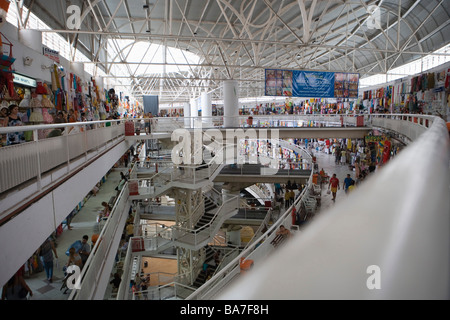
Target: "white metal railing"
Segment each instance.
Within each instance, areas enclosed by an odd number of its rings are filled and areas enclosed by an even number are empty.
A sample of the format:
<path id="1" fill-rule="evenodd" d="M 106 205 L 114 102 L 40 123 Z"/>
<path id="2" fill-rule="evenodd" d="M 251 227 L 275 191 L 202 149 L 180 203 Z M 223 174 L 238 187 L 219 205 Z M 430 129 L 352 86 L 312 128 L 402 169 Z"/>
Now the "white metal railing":
<path id="1" fill-rule="evenodd" d="M 222 192 L 220 192 L 213 187 L 215 186 L 210 186 L 210 188 L 206 187 L 204 192 L 207 197 L 218 207 L 222 205 L 223 201 L 223 197 L 221 193 Z"/>
<path id="2" fill-rule="evenodd" d="M 226 268 L 213 277 L 208 283 L 191 295 L 188 299 L 209 299 L 214 297 L 219 291 L 228 286 L 229 282 L 235 279 L 236 276 L 240 274 L 240 269 L 239 264 L 241 258 L 251 259 L 256 261 L 262 257 L 266 257 L 272 248 L 269 244 L 271 240 L 269 235 L 274 236 L 274 232 L 279 225 L 282 224 L 289 226 L 291 219 L 288 214 L 292 211 L 292 205 L 279 221 L 273 226 L 251 246 L 242 253 Z M 420 120 L 421 116 L 395 115 L 388 116 L 384 115 L 373 115 L 367 120 L 371 120 L 379 126 L 384 128 L 393 129 L 392 124 L 389 124 L 390 120 L 414 122 L 421 130 L 426 130 L 432 123 L 431 117 L 424 117 Z M 246 282 L 243 286 L 231 292 L 230 295 L 221 295 L 226 299 L 239 297 L 247 299 L 251 297 L 249 291 L 247 296 L 237 292 L 245 287 L 252 288 L 250 292 L 262 292 L 258 290 L 254 291 L 254 285 Z M 448 172 L 448 132 L 444 137 L 441 131 L 441 139 L 447 140 L 445 143 L 447 152 L 445 161 L 446 165 L 444 170 Z M 296 200 L 294 204 L 298 210 L 301 203 L 306 195 L 307 189 L 305 188 L 302 193 Z M 281 287 L 278 292 L 273 294 L 267 295 L 262 294 L 258 297 L 264 297 L 268 299 L 278 298 L 283 290 Z M 404 129 L 405 125 L 396 124 L 403 129 L 400 133 L 413 138 L 414 134 L 411 135 L 411 129 Z M 281 295 L 290 300 L 295 295 L 292 291 L 291 294 Z M 274 292 L 270 287 L 260 289 L 266 292 Z M 445 184 L 443 190 L 448 189 L 448 178 Z M 448 227 L 445 227 L 445 233 L 448 237 Z M 286 257 L 292 253 L 293 247 L 290 252 L 286 252 Z M 277 270 L 271 270 L 270 272 L 279 274 Z M 258 249 L 254 250 L 255 244 L 258 244 Z M 285 276 L 292 278 L 290 273 Z M 389 120 L 387 124 L 382 120 Z M 444 206 L 448 211 L 448 204 Z M 279 263 L 276 263 L 278 271 Z M 447 247 L 446 256 L 449 252 Z M 418 118 L 416 122 L 412 119 Z M 299 287 L 303 283 L 298 283 Z M 296 270 L 298 270 L 297 266 L 295 265 Z M 436 121 L 442 122 L 440 119 Z M 446 277 L 449 275 L 447 271 Z M 309 295 L 305 294 L 306 298 Z M 259 276 L 263 278 L 266 276 Z M 292 286 L 287 287 L 294 288 Z M 335 228 L 335 226 L 330 227 Z"/>
<path id="3" fill-rule="evenodd" d="M 169 127 L 171 133 L 176 128 L 184 128 L 185 118 L 154 118 L 150 119 L 129 119 L 85 122 L 28 126 L 10 128 L 6 127 L 0 128 L 0 134 L 5 134 L 23 129 L 23 131 L 33 131 L 34 141 L 6 147 L 0 149 L 0 167 L 2 178 L 0 182 L 0 192 L 7 190 L 33 178 L 40 180 L 41 174 L 64 163 L 68 163 L 81 155 L 85 155 L 90 151 L 99 149 L 108 141 L 123 135 L 126 121 L 151 121 L 155 132 L 163 132 Z M 252 126 L 270 126 L 274 127 L 291 126 L 298 127 L 298 122 L 308 125 L 319 126 L 323 123 L 334 124 L 338 122 L 353 125 L 355 121 L 355 116 L 341 115 L 278 115 L 264 116 L 254 115 L 255 122 Z M 39 139 L 39 132 L 65 128 L 63 136 L 43 139 Z M 391 117 L 409 117 L 410 121 L 416 119 L 420 122 L 432 122 L 432 117 L 408 115 L 392 115 Z M 246 125 L 247 116 L 239 116 L 238 118 L 242 126 Z M 384 115 L 364 116 L 376 121 L 377 117 L 387 117 Z M 212 121 L 206 123 L 222 123 L 213 117 Z M 120 125 L 105 126 L 109 123 L 116 123 Z M 165 123 L 175 124 L 174 126 L 164 126 Z M 200 118 L 190 118 L 187 120 L 192 120 Z M 69 135 L 69 131 L 74 132 Z"/>
<path id="4" fill-rule="evenodd" d="M 189 300 L 195 300 L 210 299 L 224 288 L 240 274 L 240 268 L 241 258 L 246 259 L 252 259 L 257 263 L 258 259 L 261 262 L 273 250 L 273 246 L 270 243 L 276 235 L 276 232 L 280 225 L 285 225 L 288 229 L 292 224 L 291 213 L 294 205 L 298 210 L 301 204 L 301 200 L 307 193 L 309 188 L 305 188 L 296 200 L 268 230 L 261 236 L 252 242 L 234 259 L 225 267 L 216 274 L 207 282 L 186 299 Z M 307 185 L 312 184 L 312 171 Z"/>
<path id="5" fill-rule="evenodd" d="M 304 197 L 308 197 L 308 188 L 304 188 L 301 193 L 294 202 L 268 230 L 258 238 L 253 238 L 242 252 L 232 261 L 225 267 L 216 274 L 204 285 L 187 298 L 188 300 L 209 299 L 219 292 L 223 288 L 227 286 L 230 281 L 234 280 L 236 276 L 240 274 L 240 267 L 241 259 L 251 259 L 257 261 L 263 260 L 273 249 L 271 242 L 276 235 L 276 231 L 281 224 L 290 229 L 292 222 L 291 214 L 294 205 L 298 213 L 300 209 L 301 203 Z M 307 185 L 311 185 L 312 181 L 313 171 L 311 171 Z M 305 156 L 312 158 L 305 150 L 302 150 Z M 286 148 L 288 145 L 295 146 L 286 142 Z M 266 218 L 267 220 L 271 214 L 267 214 Z"/>
<path id="6" fill-rule="evenodd" d="M 114 240 L 120 239 L 120 236 L 123 232 L 125 221 L 128 216 L 128 210 L 130 203 L 128 200 L 128 188 L 124 187 L 121 191 L 104 227 L 103 227 L 95 244 L 86 262 L 83 267 L 80 277 L 80 287 L 73 289 L 68 300 L 90 300 L 94 299 L 99 286 L 106 282 L 101 278 L 106 276 L 109 278 L 110 271 L 113 265 L 118 243 Z M 96 299 L 104 299 L 100 292 L 96 294 L 101 294 L 101 298 L 97 297 Z"/>
<path id="7" fill-rule="evenodd" d="M 217 265 L 212 276 L 216 274 L 225 267 L 239 255 L 240 250 L 239 246 L 234 248 L 218 249 L 217 250 L 225 251 L 226 253 L 222 256 L 220 260 L 219 265 Z"/>
<path id="8" fill-rule="evenodd" d="M 373 115 L 367 116 L 367 120 L 372 126 L 379 127 L 393 131 L 398 133 L 406 137 L 411 141 L 415 140 L 428 130 L 433 124 L 436 119 L 440 119 L 434 116 L 420 115 L 396 114 L 371 114 Z"/>
<path id="9" fill-rule="evenodd" d="M 150 287 L 149 289 L 145 290 L 138 291 L 133 293 L 131 300 L 178 300 L 182 299 L 192 293 L 195 289 L 189 286 L 176 282 L 172 282 L 167 284 L 156 287 Z"/>
<path id="10" fill-rule="evenodd" d="M 406 148 L 386 165 L 377 169 L 377 173 L 313 222 L 298 236 L 281 248 L 277 256 L 283 258 L 283 272 L 279 272 L 280 262 L 274 257 L 269 257 L 260 268 L 253 270 L 251 276 L 244 277 L 215 297 L 219 299 L 409 299 L 450 299 L 450 234 L 449 173 L 450 145 L 449 134 L 445 122 L 440 119 L 414 115 L 377 115 L 371 120 L 378 126 L 396 128 L 409 135 L 415 141 Z M 254 281 L 264 278 L 277 273 L 276 281 Z M 419 126 L 424 133 L 414 139 Z"/>
<path id="11" fill-rule="evenodd" d="M 246 249 L 258 239 L 266 232 L 263 231 L 267 228 L 268 230 L 269 222 L 272 218 L 273 219 L 274 210 L 271 208 L 270 209 L 267 213 L 264 219 L 261 223 L 258 229 L 255 231 L 253 236 L 247 244 L 244 249 Z"/>
<path id="12" fill-rule="evenodd" d="M 120 120 L 112 121 L 97 121 L 74 123 L 23 126 L 17 127 L 0 127 L 0 135 L 15 132 L 33 132 L 33 141 L 8 146 L 0 148 L 0 188 L 0 193 L 15 187 L 31 179 L 36 179 L 40 184 L 43 174 L 63 164 L 69 164 L 81 155 L 86 157 L 90 154 L 95 154 L 104 151 L 104 147 L 107 142 L 124 136 L 124 122 Z M 40 132 L 47 132 L 64 129 L 62 135 L 49 138 L 40 138 Z M 118 123 L 110 126 L 106 126 L 106 123 Z"/>
<path id="13" fill-rule="evenodd" d="M 236 214 L 240 204 L 238 202 L 239 196 L 235 196 L 227 200 L 218 208 L 210 222 L 197 229 L 186 228 L 174 225 L 161 230 L 155 235 L 145 237 L 143 236 L 133 238 L 136 243 L 140 243 L 144 246 L 137 249 L 141 251 L 148 251 L 161 250 L 161 247 L 167 245 L 183 244 L 192 247 L 198 248 L 206 244 L 211 239 L 214 237 L 221 225 L 225 220 Z"/>
<path id="14" fill-rule="evenodd" d="M 328 127 L 355 126 L 357 123 L 357 117 L 368 115 L 356 114 L 276 114 L 272 115 L 245 115 L 226 117 L 232 119 L 237 123 L 237 127 Z M 130 121 L 134 121 L 136 128 L 141 121 L 148 121 L 152 123 L 152 133 L 170 133 L 177 129 L 192 128 L 200 128 L 204 129 L 215 128 L 220 128 L 224 126 L 224 116 L 215 116 L 211 117 L 166 117 L 146 119 L 127 119 Z M 248 117 L 252 118 L 251 122 Z"/>
<path id="15" fill-rule="evenodd" d="M 358 125 L 357 121 L 358 117 L 364 117 L 364 125 L 370 124 L 377 119 L 381 119 L 404 120 L 421 126 L 425 130 L 430 127 L 435 117 L 431 116 L 415 114 L 305 114 L 292 114 L 288 115 L 284 114 L 280 115 L 250 115 L 230 117 L 235 119 L 239 127 L 260 127 L 265 128 L 278 127 L 276 128 L 285 127 L 297 128 L 306 127 L 317 127 L 321 128 L 330 127 L 353 127 Z M 170 133 L 179 128 L 197 128 L 206 129 L 223 127 L 223 115 L 216 117 L 200 117 L 174 118 L 166 117 L 149 119 L 153 124 L 153 132 L 166 133 Z M 249 117 L 253 118 L 251 126 L 248 122 Z M 127 121 L 141 121 L 141 119 L 130 119 Z M 404 121 L 402 127 L 408 127 Z M 423 133 L 423 130 L 419 130 L 417 134 Z M 389 122 L 385 122 L 385 125 L 390 126 Z M 392 127 L 393 131 L 400 128 Z"/>
<path id="16" fill-rule="evenodd" d="M 444 191 L 448 191 L 448 175 L 442 174 L 435 175 L 435 172 L 448 172 L 448 156 L 449 152 L 448 141 L 448 133 L 442 120 L 431 116 L 398 114 L 400 115 L 365 115 L 365 121 L 376 126 L 396 131 L 406 136 L 412 140 L 418 140 L 426 146 L 425 153 L 416 143 L 414 149 L 412 146 L 405 149 L 410 156 L 409 160 L 406 156 L 399 158 L 403 160 L 393 159 L 397 162 L 404 165 L 397 165 L 402 178 L 409 178 L 419 175 L 423 177 L 421 181 L 412 185 L 421 184 L 421 190 L 417 195 L 417 199 L 424 199 L 424 204 L 430 204 L 425 209 L 422 205 L 417 207 L 424 209 L 420 212 L 427 212 L 427 216 L 437 217 L 438 213 L 436 208 L 442 208 L 448 212 L 448 198 L 444 195 L 440 195 Z M 76 152 L 67 150 L 73 148 L 79 153 L 86 154 L 88 146 L 92 149 L 99 148 L 99 140 L 97 140 L 97 147 L 91 145 L 80 143 L 81 140 L 87 141 L 79 134 L 74 134 L 72 138 L 69 135 L 41 140 L 29 143 L 1 148 L 2 156 L 0 159 L 10 158 L 10 162 L 15 161 L 15 155 L 17 149 L 31 151 L 27 157 L 37 159 L 36 154 L 37 150 L 30 145 L 50 143 L 49 141 L 57 141 L 64 142 L 65 146 L 54 150 L 60 150 L 54 152 L 65 154 L 69 160 L 71 156 L 75 156 Z M 75 126 L 83 126 L 87 125 L 86 123 L 36 126 L 28 126 L 24 127 L 24 131 L 35 130 L 35 137 L 38 137 L 37 130 L 44 128 L 53 128 Z M 123 133 L 123 122 L 121 125 L 102 128 L 96 128 L 108 131 L 105 137 L 120 137 Z M 440 224 L 436 224 L 436 229 L 441 232 L 433 232 L 430 234 L 443 234 L 444 238 L 448 238 L 448 230 L 444 228 L 449 224 L 444 223 Z M 404 167 L 418 158 L 422 161 L 419 166 L 415 166 L 408 171 L 408 175 L 404 174 Z M 9 128 L 0 128 L 0 133 L 4 133 L 17 131 L 17 128 Z M 329 119 L 329 122 L 336 122 L 338 116 L 341 121 L 341 115 L 333 117 L 324 116 L 323 119 Z M 112 121 L 101 121 L 97 122 L 88 122 L 89 125 L 97 123 L 101 126 L 104 122 L 114 122 Z M 87 137 L 89 131 L 94 132 L 92 129 L 83 131 L 84 137 Z M 393 195 L 398 195 L 395 191 L 391 195 L 387 194 L 387 199 L 391 199 Z M 394 173 L 387 181 L 392 181 L 396 175 Z M 374 209 L 379 208 L 378 203 L 372 207 Z M 432 194 L 428 191 L 435 190 L 439 191 Z M 352 117 L 343 116 L 344 119 L 352 119 Z M 426 197 L 421 197 L 421 192 L 427 195 Z M 443 245 L 438 240 L 435 245 Z M 392 224 L 392 221 L 387 221 L 386 225 Z M 434 241 L 434 237 L 426 242 Z M 389 168 L 394 166 L 389 165 L 384 168 Z M 400 189 L 404 188 L 404 184 L 398 188 Z M 445 266 L 448 260 L 441 264 Z M 273 226 L 269 231 L 274 232 Z M 391 191 L 393 188 L 384 188 Z M 415 207 L 413 213 L 418 211 Z M 98 138 L 92 137 L 93 141 Z M 427 164 L 425 167 L 422 162 Z M 393 200 L 389 203 L 395 203 Z M 66 142 L 62 141 L 66 138 Z M 16 162 L 13 166 L 17 166 Z"/>
<path id="17" fill-rule="evenodd" d="M 223 151 L 227 146 L 223 146 L 215 156 L 210 158 L 207 163 L 196 165 L 177 165 L 167 166 L 158 171 L 159 172 L 150 177 L 142 179 L 130 179 L 130 187 L 134 184 L 138 184 L 138 191 L 139 195 L 144 195 L 150 197 L 154 197 L 162 194 L 174 186 L 180 186 L 180 183 L 191 185 L 207 181 L 212 181 L 220 172 L 223 165 Z M 137 174 L 136 170 L 131 172 Z"/>
<path id="18" fill-rule="evenodd" d="M 279 221 L 283 221 L 279 223 L 289 224 L 288 223 L 290 219 L 289 214 L 291 208 L 287 210 L 284 216 L 285 219 Z M 239 272 L 238 268 L 234 268 L 233 271 L 229 271 L 227 275 L 231 276 L 234 274 L 239 273 Z M 274 233 L 273 232 L 275 229 L 273 225 L 269 232 L 263 237 L 266 237 L 265 242 L 270 242 L 269 240 L 271 239 L 267 238 L 267 234 L 270 233 L 271 230 L 272 232 L 272 237 Z M 296 201 L 296 205 L 298 205 L 300 202 L 301 197 L 298 197 Z M 225 283 L 223 278 L 221 278 L 220 281 L 222 284 L 223 285 Z M 258 248 L 262 248 L 262 245 L 259 245 Z M 214 283 L 211 281 L 209 281 L 210 284 Z M 240 255 L 240 257 L 243 257 L 243 255 Z M 258 242 L 260 241 L 256 242 L 254 243 L 260 243 Z M 251 257 L 251 255 L 248 256 Z M 230 269 L 228 268 L 227 268 L 228 270 Z M 225 273 L 226 272 L 222 273 L 225 274 Z M 306 188 L 304 191 L 305 192 Z M 254 253 L 253 256 L 255 255 Z M 287 213 L 287 217 L 286 215 Z"/>
<path id="19" fill-rule="evenodd" d="M 133 241 L 141 244 L 143 247 L 138 249 L 150 251 L 159 250 L 165 246 L 173 245 L 175 242 L 188 244 L 196 248 L 205 244 L 215 235 L 223 222 L 228 218 L 235 214 L 235 210 L 239 207 L 239 197 L 234 197 L 224 202 L 221 207 L 219 207 L 210 223 L 207 224 L 196 230 L 174 226 L 168 228 L 160 231 L 157 235 L 153 235 L 153 237 L 135 237 Z M 312 157 L 307 152 L 302 149 L 298 148 L 301 153 L 310 158 Z M 288 143 L 284 143 L 285 147 L 297 147 Z M 265 210 L 264 214 L 266 217 L 270 214 Z M 254 214 L 254 209 L 249 211 Z"/>

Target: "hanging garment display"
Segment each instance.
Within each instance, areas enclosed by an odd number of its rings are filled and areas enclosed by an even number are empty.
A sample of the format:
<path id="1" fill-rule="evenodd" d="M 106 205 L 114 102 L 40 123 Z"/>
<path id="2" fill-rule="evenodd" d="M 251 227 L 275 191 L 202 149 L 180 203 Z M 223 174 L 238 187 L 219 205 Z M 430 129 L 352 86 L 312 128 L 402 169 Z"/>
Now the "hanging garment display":
<path id="1" fill-rule="evenodd" d="M 416 91 L 416 89 L 417 77 L 413 77 L 411 80 L 411 93 L 417 92 Z"/>
<path id="2" fill-rule="evenodd" d="M 58 68 L 56 64 L 54 64 L 53 67 L 53 71 L 56 81 L 56 85 L 57 89 L 61 89 L 61 85 L 60 78 L 58 72 Z"/>
<path id="3" fill-rule="evenodd" d="M 52 92 L 53 91 L 57 91 L 58 89 L 56 78 L 56 76 L 54 72 L 52 70 L 51 75 Z"/>
<path id="4" fill-rule="evenodd" d="M 46 97 L 48 96 L 44 96 L 41 101 L 42 107 L 51 109 L 55 107 L 53 103 Z"/>
<path id="5" fill-rule="evenodd" d="M 449 88 L 450 84 L 450 69 L 448 69 L 445 83 L 445 87 L 446 89 Z"/>
<path id="6" fill-rule="evenodd" d="M 39 123 L 44 122 L 44 120 L 41 108 L 32 108 L 32 110 L 31 114 L 29 118 L 29 122 L 34 122 Z"/>
<path id="7" fill-rule="evenodd" d="M 54 122 L 53 119 L 53 118 L 49 113 L 47 108 L 42 108 L 42 112 L 43 120 L 45 123 L 50 124 Z"/>
<path id="8" fill-rule="evenodd" d="M 429 89 L 433 89 L 435 86 L 435 74 L 433 73 L 429 73 L 427 78 L 428 80 L 428 84 L 427 88 Z"/>
<path id="9" fill-rule="evenodd" d="M 30 106 L 30 96 L 29 94 L 25 94 L 23 99 L 20 101 L 19 106 L 21 108 L 29 108 Z"/>

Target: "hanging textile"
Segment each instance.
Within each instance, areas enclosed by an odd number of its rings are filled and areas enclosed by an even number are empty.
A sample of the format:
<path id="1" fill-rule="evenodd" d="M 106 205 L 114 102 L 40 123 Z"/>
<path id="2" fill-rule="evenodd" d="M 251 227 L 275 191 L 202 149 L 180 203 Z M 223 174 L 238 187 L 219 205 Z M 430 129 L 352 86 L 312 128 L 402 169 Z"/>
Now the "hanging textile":
<path id="1" fill-rule="evenodd" d="M 433 89 L 435 86 L 435 74 L 433 73 L 429 73 L 428 76 L 428 89 Z"/>

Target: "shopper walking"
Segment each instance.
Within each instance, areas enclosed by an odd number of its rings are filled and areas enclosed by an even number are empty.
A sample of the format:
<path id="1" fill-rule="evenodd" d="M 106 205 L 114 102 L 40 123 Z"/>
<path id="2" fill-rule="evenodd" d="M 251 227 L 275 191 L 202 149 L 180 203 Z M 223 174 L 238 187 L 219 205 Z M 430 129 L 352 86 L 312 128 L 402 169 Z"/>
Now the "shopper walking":
<path id="1" fill-rule="evenodd" d="M 78 253 L 81 257 L 83 265 L 85 264 L 89 256 L 91 250 L 90 246 L 87 242 L 89 238 L 87 235 L 84 235 L 82 239 L 82 245 Z"/>
<path id="2" fill-rule="evenodd" d="M 332 178 L 330 180 L 328 188 L 332 190 L 331 191 L 333 197 L 332 200 L 335 201 L 336 197 L 337 190 L 340 189 L 339 182 L 340 184 L 338 177 L 337 179 L 336 174 L 333 174 Z"/>
<path id="3" fill-rule="evenodd" d="M 295 193 L 293 189 L 291 189 L 290 192 L 289 201 L 290 199 L 290 205 L 294 204 L 295 198 Z"/>
<path id="4" fill-rule="evenodd" d="M 340 158 L 341 165 L 346 165 L 346 151 L 344 148 L 341 152 L 341 160 Z"/>
<path id="5" fill-rule="evenodd" d="M 290 205 L 290 190 L 287 188 L 286 187 L 285 194 L 285 208 L 288 208 Z"/>
<path id="6" fill-rule="evenodd" d="M 348 188 L 349 188 L 353 181 L 353 180 L 350 176 L 350 174 L 347 174 L 347 176 L 344 180 L 343 185 L 343 187 L 346 194 L 348 192 Z"/>
<path id="7" fill-rule="evenodd" d="M 341 151 L 338 145 L 335 150 L 335 164 L 338 165 L 340 160 L 341 155 Z"/>
<path id="8" fill-rule="evenodd" d="M 37 253 L 40 257 L 46 273 L 47 279 L 50 283 L 52 282 L 54 261 L 54 257 L 58 259 L 58 257 L 53 241 L 49 238 L 47 238 L 43 244 L 39 248 Z"/>

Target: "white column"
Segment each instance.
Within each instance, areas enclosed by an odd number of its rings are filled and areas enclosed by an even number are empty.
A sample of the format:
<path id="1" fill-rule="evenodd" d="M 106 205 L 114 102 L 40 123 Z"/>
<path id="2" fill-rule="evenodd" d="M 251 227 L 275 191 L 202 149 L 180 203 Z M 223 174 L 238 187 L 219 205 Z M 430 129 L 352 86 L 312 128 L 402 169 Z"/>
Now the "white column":
<path id="1" fill-rule="evenodd" d="M 190 108 L 191 126 L 189 127 L 194 128 L 194 123 L 195 121 L 198 117 L 198 109 L 197 98 L 196 100 L 195 98 L 190 100 Z"/>
<path id="2" fill-rule="evenodd" d="M 221 189 L 222 197 L 222 202 L 225 202 L 231 199 L 232 198 L 240 195 L 240 191 L 238 190 L 230 190 L 225 187 Z"/>
<path id="3" fill-rule="evenodd" d="M 191 123 L 190 119 L 191 115 L 191 108 L 190 104 L 186 102 L 186 103 L 183 104 L 184 122 L 184 124 L 185 128 L 189 128 L 191 127 Z"/>
<path id="4" fill-rule="evenodd" d="M 224 127 L 238 127 L 239 123 L 239 106 L 238 95 L 239 97 L 238 90 L 238 82 L 235 80 L 226 80 L 223 84 L 224 108 Z"/>
<path id="5" fill-rule="evenodd" d="M 206 92 L 205 92 L 201 94 L 201 101 L 202 117 L 202 121 L 205 127 L 211 127 L 212 125 L 212 107 L 211 94 Z"/>
<path id="6" fill-rule="evenodd" d="M 234 245 L 239 246 L 241 245 L 241 232 L 242 226 L 238 225 L 231 227 L 231 230 L 227 230 L 227 242 L 229 242 Z"/>

